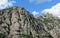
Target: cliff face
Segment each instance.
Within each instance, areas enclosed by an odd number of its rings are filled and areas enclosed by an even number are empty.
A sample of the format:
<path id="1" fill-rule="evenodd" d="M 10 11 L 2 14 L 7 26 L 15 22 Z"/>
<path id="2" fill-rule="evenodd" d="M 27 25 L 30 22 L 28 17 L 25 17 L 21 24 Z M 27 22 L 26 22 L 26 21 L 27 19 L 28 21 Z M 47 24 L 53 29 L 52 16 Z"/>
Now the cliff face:
<path id="1" fill-rule="evenodd" d="M 60 18 L 56 17 L 51 14 L 46 14 L 48 15 L 41 15 L 39 18 L 39 19 L 44 25 L 45 30 L 49 33 L 50 33 L 50 35 L 54 38 L 60 38 Z"/>
<path id="2" fill-rule="evenodd" d="M 46 16 L 42 15 L 38 18 L 37 19 L 32 16 L 34 15 L 32 15 L 27 11 L 23 8 L 21 7 L 14 7 L 6 9 L 0 11 L 0 38 L 58 38 L 59 29 L 58 28 L 60 24 L 59 23 L 60 19 L 57 18 L 47 14 Z"/>

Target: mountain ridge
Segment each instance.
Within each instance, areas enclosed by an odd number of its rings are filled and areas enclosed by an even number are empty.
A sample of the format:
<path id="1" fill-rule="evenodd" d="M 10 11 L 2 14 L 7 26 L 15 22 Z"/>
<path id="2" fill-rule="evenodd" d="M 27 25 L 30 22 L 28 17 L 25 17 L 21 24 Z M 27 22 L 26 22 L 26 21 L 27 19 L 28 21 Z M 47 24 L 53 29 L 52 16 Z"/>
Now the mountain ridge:
<path id="1" fill-rule="evenodd" d="M 60 19 L 54 17 L 49 14 L 45 15 L 47 16 L 41 15 L 40 17 L 36 18 L 25 9 L 22 7 L 14 7 L 10 8 L 4 9 L 0 11 L 0 28 L 1 26 L 0 30 L 0 34 L 2 34 L 2 36 L 0 35 L 1 38 L 58 38 L 59 33 L 58 35 L 59 32 L 56 32 L 60 30 L 58 30 L 59 28 L 58 27 L 60 26 L 59 21 L 60 23 Z"/>

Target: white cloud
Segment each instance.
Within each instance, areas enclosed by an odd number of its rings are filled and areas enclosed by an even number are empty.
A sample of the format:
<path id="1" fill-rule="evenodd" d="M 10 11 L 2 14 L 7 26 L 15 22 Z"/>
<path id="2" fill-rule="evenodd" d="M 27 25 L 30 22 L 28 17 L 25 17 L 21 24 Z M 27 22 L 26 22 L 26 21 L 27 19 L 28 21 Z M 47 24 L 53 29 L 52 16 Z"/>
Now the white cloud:
<path id="1" fill-rule="evenodd" d="M 29 0 L 31 4 L 33 2 L 34 2 L 38 4 L 40 3 L 47 2 L 51 2 L 53 0 Z"/>
<path id="2" fill-rule="evenodd" d="M 46 9 L 41 12 L 45 14 L 48 13 L 53 14 L 55 16 L 60 17 L 60 3 L 59 3 L 55 5 L 50 8 L 51 9 Z"/>
<path id="3" fill-rule="evenodd" d="M 40 12 L 33 11 L 32 13 L 35 18 L 37 18 L 37 16 L 39 13 Z"/>
<path id="4" fill-rule="evenodd" d="M 13 6 L 13 3 L 15 3 L 15 1 L 11 1 L 5 0 L 0 0 L 0 9 L 2 9 Z"/>

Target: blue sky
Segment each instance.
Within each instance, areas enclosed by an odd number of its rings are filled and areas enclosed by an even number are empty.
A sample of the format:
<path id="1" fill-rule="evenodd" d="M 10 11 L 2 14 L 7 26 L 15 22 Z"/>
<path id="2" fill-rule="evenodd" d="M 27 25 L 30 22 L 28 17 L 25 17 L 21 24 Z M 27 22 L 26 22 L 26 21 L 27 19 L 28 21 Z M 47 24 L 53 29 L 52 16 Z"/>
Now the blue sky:
<path id="1" fill-rule="evenodd" d="M 44 11 L 42 10 L 50 8 L 60 2 L 60 0 L 50 0 L 50 2 L 42 2 L 37 4 L 36 2 L 31 2 L 28 0 L 15 0 L 16 2 L 17 3 L 13 5 L 16 6 L 21 6 L 25 8 L 26 9 L 31 13 L 34 11 L 38 12 L 39 14 L 37 15 L 40 15 L 41 11 Z"/>
<path id="2" fill-rule="evenodd" d="M 13 6 L 21 6 L 25 8 L 25 9 L 31 13 L 35 11 L 35 12 L 39 13 L 37 15 L 39 16 L 41 12 L 45 9 L 50 9 L 50 8 L 58 3 L 60 3 L 60 0 L 8 0 L 9 1 L 7 5 L 8 5 L 8 7 L 10 2 L 12 3 L 10 5 Z M 15 3 L 11 2 L 13 1 L 15 2 Z M 4 0 L 0 0 L 2 1 Z"/>

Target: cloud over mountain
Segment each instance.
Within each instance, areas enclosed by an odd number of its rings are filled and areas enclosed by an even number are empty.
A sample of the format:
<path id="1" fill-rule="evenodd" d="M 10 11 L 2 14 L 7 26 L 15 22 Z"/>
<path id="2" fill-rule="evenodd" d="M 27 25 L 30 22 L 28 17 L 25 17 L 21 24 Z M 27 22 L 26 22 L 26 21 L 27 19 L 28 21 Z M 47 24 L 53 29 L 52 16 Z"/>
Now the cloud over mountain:
<path id="1" fill-rule="evenodd" d="M 49 9 L 45 9 L 41 12 L 45 14 L 48 13 L 52 14 L 58 17 L 60 17 L 60 3 L 57 3 L 57 4 L 53 6 Z"/>
<path id="2" fill-rule="evenodd" d="M 14 1 L 4 0 L 0 0 L 0 9 L 4 9 L 4 8 L 13 6 L 13 2 L 14 3 L 16 2 L 13 0 Z"/>
<path id="3" fill-rule="evenodd" d="M 33 10 L 32 15 L 36 18 L 37 18 L 39 13 L 40 12 L 34 11 Z"/>

